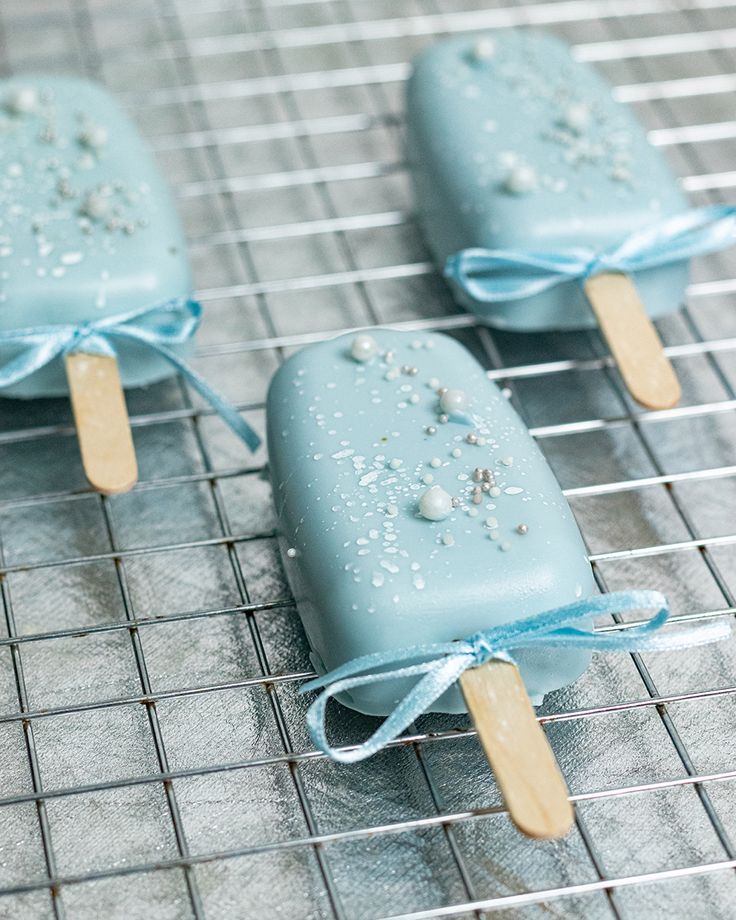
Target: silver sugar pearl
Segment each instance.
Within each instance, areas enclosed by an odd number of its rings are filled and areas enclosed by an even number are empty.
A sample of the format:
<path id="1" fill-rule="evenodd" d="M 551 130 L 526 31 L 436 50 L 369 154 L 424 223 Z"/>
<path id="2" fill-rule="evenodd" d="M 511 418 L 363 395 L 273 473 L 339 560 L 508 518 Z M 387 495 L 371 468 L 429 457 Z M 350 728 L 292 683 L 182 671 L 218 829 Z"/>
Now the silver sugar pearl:
<path id="1" fill-rule="evenodd" d="M 473 480 L 476 482 L 481 482 L 483 478 L 483 470 L 480 468 L 476 468 L 473 473 Z"/>
<path id="2" fill-rule="evenodd" d="M 437 433 L 437 428 L 434 426 L 427 426 L 425 430 L 428 435 L 433 435 Z"/>
<path id="3" fill-rule="evenodd" d="M 438 420 L 441 424 L 446 424 L 449 422 L 449 418 L 446 414 L 443 414 L 439 415 Z"/>
<path id="4" fill-rule="evenodd" d="M 467 435 L 465 439 L 467 443 L 472 445 L 477 443 L 478 440 L 477 435 L 471 432 Z"/>
<path id="5" fill-rule="evenodd" d="M 461 502 L 459 498 L 453 496 L 452 501 L 452 506 L 453 508 L 457 508 L 460 506 Z"/>
<path id="6" fill-rule="evenodd" d="M 529 529 L 528 525 L 524 523 L 520 523 L 516 528 L 517 532 L 521 535 L 525 535 L 528 533 Z"/>

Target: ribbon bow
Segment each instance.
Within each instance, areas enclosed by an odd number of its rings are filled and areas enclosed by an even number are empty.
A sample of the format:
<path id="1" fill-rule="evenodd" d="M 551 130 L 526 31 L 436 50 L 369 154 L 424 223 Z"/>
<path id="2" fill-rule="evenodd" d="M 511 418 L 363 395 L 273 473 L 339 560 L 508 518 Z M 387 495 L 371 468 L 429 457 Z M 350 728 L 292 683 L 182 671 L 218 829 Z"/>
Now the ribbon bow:
<path id="1" fill-rule="evenodd" d="M 0 331 L 0 345 L 18 346 L 19 352 L 0 366 L 0 390 L 28 377 L 60 356 L 78 351 L 115 357 L 114 340 L 134 342 L 146 346 L 170 363 L 209 403 L 238 436 L 254 451 L 260 446 L 260 438 L 233 406 L 172 350 L 171 346 L 183 344 L 193 336 L 201 320 L 202 307 L 194 300 L 179 298 L 152 306 L 79 324 L 61 324 Z"/>
<path id="2" fill-rule="evenodd" d="M 669 618 L 667 599 L 657 591 L 635 590 L 594 596 L 520 620 L 475 633 L 465 640 L 408 647 L 400 650 L 379 652 L 358 657 L 302 686 L 301 693 L 324 688 L 307 712 L 307 726 L 315 746 L 333 759 L 345 763 L 357 762 L 371 756 L 393 740 L 440 697 L 469 668 L 497 659 L 513 662 L 510 651 L 526 648 L 584 648 L 606 651 L 667 651 L 719 641 L 731 635 L 727 622 L 711 623 L 662 636 L 656 634 Z M 331 747 L 326 738 L 325 711 L 330 698 L 355 687 L 415 676 L 421 677 L 372 736 L 354 749 L 342 750 Z M 598 615 L 620 613 L 631 609 L 655 609 L 659 611 L 648 622 L 616 632 L 599 631 L 571 625 Z"/>
<path id="3" fill-rule="evenodd" d="M 518 300 L 538 294 L 565 282 L 584 279 L 602 272 L 615 272 L 630 274 L 724 249 L 736 243 L 736 206 L 716 205 L 693 210 L 671 217 L 632 233 L 619 244 L 600 252 L 584 248 L 574 248 L 552 252 L 532 252 L 515 250 L 472 248 L 462 250 L 446 259 L 444 273 L 447 278 L 478 302 L 489 303 Z"/>

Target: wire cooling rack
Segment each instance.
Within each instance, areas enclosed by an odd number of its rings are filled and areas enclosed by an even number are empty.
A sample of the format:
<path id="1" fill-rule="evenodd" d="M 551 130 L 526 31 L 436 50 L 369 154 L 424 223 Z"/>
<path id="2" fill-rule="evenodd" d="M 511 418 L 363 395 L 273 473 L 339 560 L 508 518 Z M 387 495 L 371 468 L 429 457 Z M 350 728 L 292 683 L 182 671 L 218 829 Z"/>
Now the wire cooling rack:
<path id="1" fill-rule="evenodd" d="M 541 715 L 577 804 L 575 830 L 561 843 L 528 842 L 512 829 L 468 723 L 461 717 L 425 717 L 401 740 L 367 763 L 344 768 L 316 755 L 306 735 L 299 686 L 309 672 L 306 644 L 278 563 L 263 454 L 252 457 L 179 381 L 128 394 L 142 478 L 133 493 L 105 500 L 84 483 L 67 403 L 2 401 L 0 408 L 0 522 L 3 617 L 0 630 L 0 917 L 294 920 L 463 917 L 712 920 L 736 916 L 736 645 L 648 656 L 600 656 L 573 686 L 547 697 Z M 123 100 L 152 145 L 178 196 L 206 315 L 195 364 L 261 429 L 268 378 L 291 349 L 344 328 L 380 322 L 446 330 L 464 340 L 509 391 L 559 476 L 580 521 L 601 586 L 663 588 L 682 619 L 732 617 L 736 584 L 736 262 L 733 253 L 697 260 L 687 308 L 659 326 L 685 389 L 679 408 L 648 413 L 630 403 L 595 334 L 520 336 L 491 332 L 456 310 L 431 266 L 414 222 L 402 149 L 402 86 L 412 54 L 442 34 L 487 27 L 542 26 L 571 40 L 578 57 L 598 65 L 650 129 L 696 203 L 733 199 L 736 186 L 736 2 L 729 0 L 568 0 L 532 3 L 476 0 L 4 0 L 0 9 L 0 60 L 6 73 L 49 68 L 102 80 Z M 330 728 L 344 744 L 362 739 L 375 723 L 336 709 Z"/>

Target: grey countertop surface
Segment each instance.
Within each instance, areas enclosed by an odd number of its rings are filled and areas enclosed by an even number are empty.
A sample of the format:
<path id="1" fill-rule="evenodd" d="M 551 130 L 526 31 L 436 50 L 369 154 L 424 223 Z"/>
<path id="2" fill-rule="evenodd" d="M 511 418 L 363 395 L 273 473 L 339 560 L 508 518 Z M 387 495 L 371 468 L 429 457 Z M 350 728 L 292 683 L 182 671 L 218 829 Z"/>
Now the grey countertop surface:
<path id="1" fill-rule="evenodd" d="M 300 684 L 310 670 L 305 640 L 277 558 L 264 452 L 250 457 L 220 420 L 177 380 L 128 394 L 142 479 L 134 492 L 106 500 L 88 492 L 66 401 L 0 401 L 0 529 L 3 613 L 0 631 L 0 919 L 352 920 L 495 916 L 518 920 L 730 920 L 736 913 L 736 643 L 641 657 L 598 655 L 584 677 L 544 701 L 546 728 L 576 801 L 577 827 L 562 843 L 530 842 L 513 831 L 466 718 L 424 716 L 409 738 L 359 766 L 339 766 L 316 755 L 305 732 Z M 736 2 L 726 0 L 268 0 L 4 0 L 0 8 L 0 63 L 6 74 L 46 68 L 102 80 L 118 95 L 148 138 L 176 192 L 206 313 L 194 364 L 262 429 L 264 396 L 271 373 L 295 347 L 336 330 L 379 322 L 448 330 L 467 344 L 512 394 L 570 497 L 604 588 L 660 587 L 678 615 L 731 617 L 736 587 L 736 253 L 697 260 L 687 308 L 659 323 L 685 389 L 679 409 L 650 414 L 630 403 L 595 334 L 528 336 L 492 333 L 455 309 L 429 260 L 414 221 L 402 151 L 402 86 L 412 54 L 442 34 L 486 27 L 541 25 L 568 39 L 613 81 L 618 97 L 634 106 L 698 205 L 736 198 Z M 333 736 L 348 744 L 371 732 L 374 721 L 336 708 L 329 719 Z"/>

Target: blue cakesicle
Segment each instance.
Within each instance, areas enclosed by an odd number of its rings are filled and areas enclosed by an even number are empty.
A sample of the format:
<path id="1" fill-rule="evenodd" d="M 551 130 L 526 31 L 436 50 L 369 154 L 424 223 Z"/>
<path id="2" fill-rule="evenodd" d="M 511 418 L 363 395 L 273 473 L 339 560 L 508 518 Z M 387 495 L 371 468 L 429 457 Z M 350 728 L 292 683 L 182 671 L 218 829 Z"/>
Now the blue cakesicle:
<path id="1" fill-rule="evenodd" d="M 0 213 L 0 332 L 38 326 L 89 322 L 190 296 L 192 284 L 183 234 L 171 196 L 141 138 L 112 97 L 99 86 L 73 78 L 28 75 L 0 82 Z M 175 373 L 173 366 L 144 345 L 120 340 L 115 342 L 124 387 L 146 385 Z M 68 393 L 63 364 L 60 358 L 20 382 L 1 390 L 0 395 L 23 397 L 55 396 Z M 16 353 L 13 344 L 0 344 L 0 365 Z M 181 355 L 189 349 L 181 345 L 174 348 Z"/>
<path id="2" fill-rule="evenodd" d="M 608 84 L 591 68 L 574 60 L 567 46 L 552 36 L 531 32 L 501 31 L 479 35 L 462 35 L 434 45 L 416 59 L 407 95 L 408 147 L 417 207 L 427 241 L 440 268 L 459 250 L 477 247 L 547 253 L 581 247 L 599 252 L 623 241 L 629 234 L 687 210 L 688 205 L 672 173 L 628 108 L 615 101 Z M 571 281 L 521 301 L 484 304 L 457 286 L 457 299 L 493 326 L 512 330 L 537 331 L 592 327 L 597 325 L 578 281 Z M 636 273 L 633 277 L 648 311 L 655 318 L 680 307 L 689 275 L 686 260 Z"/>
<path id="3" fill-rule="evenodd" d="M 314 666 L 322 673 L 364 654 L 466 637 L 476 631 L 509 622 L 597 593 L 578 528 L 551 470 L 517 414 L 472 356 L 458 342 L 442 335 L 377 329 L 309 346 L 291 358 L 275 375 L 268 394 L 267 413 L 270 466 L 284 566 L 312 649 Z M 517 657 L 530 695 L 538 702 L 545 692 L 573 682 L 588 665 L 589 652 L 577 649 L 519 650 Z M 342 702 L 366 714 L 387 714 L 408 689 L 405 683 L 395 681 L 354 689 Z M 438 700 L 437 711 L 460 712 L 465 708 L 459 691 L 454 687 Z"/>

